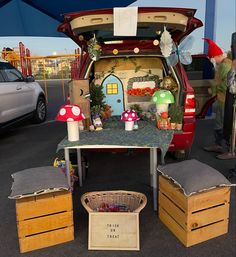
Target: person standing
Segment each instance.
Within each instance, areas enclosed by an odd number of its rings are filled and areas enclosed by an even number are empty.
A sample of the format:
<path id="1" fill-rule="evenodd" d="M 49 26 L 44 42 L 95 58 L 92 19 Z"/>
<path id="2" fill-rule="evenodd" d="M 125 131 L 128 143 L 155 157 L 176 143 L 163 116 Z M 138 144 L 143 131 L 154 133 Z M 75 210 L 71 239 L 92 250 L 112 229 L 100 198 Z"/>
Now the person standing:
<path id="1" fill-rule="evenodd" d="M 205 152 L 206 151 L 219 153 L 223 153 L 223 147 L 224 137 L 223 133 L 224 111 L 225 99 L 226 95 L 227 85 L 227 75 L 231 68 L 231 64 L 232 62 L 222 50 L 215 42 L 208 38 L 204 38 L 208 44 L 208 56 L 214 66 L 216 71 L 215 74 L 215 80 L 210 90 L 211 96 L 216 96 L 216 100 L 213 107 L 216 114 L 214 128 L 214 133 L 215 141 L 212 145 L 204 147 Z"/>
<path id="2" fill-rule="evenodd" d="M 236 94 L 236 59 L 234 60 L 233 60 L 231 69 L 229 72 L 227 76 L 227 88 L 225 104 L 224 117 L 223 131 L 226 142 L 230 145 L 231 136 L 232 136 L 233 115 L 233 105 L 235 100 Z M 231 151 L 218 155 L 217 158 L 223 160 L 227 160 L 236 158 L 236 156 L 234 150 L 235 149 L 231 149 Z"/>

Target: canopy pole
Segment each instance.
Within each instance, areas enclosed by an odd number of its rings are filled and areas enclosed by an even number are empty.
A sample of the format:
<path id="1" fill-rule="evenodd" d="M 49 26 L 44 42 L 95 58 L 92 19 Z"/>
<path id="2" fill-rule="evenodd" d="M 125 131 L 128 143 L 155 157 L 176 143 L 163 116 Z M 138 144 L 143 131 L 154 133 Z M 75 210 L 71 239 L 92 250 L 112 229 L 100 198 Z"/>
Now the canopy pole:
<path id="1" fill-rule="evenodd" d="M 204 36 L 205 38 L 209 38 L 214 41 L 215 41 L 216 35 L 216 12 L 217 0 L 206 0 L 205 13 L 205 29 Z M 206 41 L 204 43 L 204 53 L 206 54 L 208 50 L 208 45 Z"/>

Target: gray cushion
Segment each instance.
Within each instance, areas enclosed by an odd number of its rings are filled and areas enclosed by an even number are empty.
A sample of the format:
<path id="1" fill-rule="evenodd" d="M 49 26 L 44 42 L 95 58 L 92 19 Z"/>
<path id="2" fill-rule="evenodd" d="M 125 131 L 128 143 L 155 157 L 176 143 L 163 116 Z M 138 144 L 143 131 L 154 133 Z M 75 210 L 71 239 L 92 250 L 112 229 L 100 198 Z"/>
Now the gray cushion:
<path id="1" fill-rule="evenodd" d="M 21 171 L 12 174 L 12 178 L 14 179 L 11 190 L 12 190 L 11 195 L 8 197 L 11 199 L 17 199 L 25 197 L 33 196 L 57 191 L 65 190 L 69 190 L 69 188 L 65 174 L 62 172 L 60 168 L 55 168 L 51 166 L 44 167 L 40 167 L 28 169 Z"/>
<path id="2" fill-rule="evenodd" d="M 188 160 L 163 166 L 158 166 L 158 171 L 164 176 L 170 179 L 177 184 L 182 188 L 185 195 L 189 196 L 195 193 L 207 190 L 214 188 L 218 186 L 230 186 L 231 184 L 222 174 L 213 168 L 205 164 L 194 159 Z"/>

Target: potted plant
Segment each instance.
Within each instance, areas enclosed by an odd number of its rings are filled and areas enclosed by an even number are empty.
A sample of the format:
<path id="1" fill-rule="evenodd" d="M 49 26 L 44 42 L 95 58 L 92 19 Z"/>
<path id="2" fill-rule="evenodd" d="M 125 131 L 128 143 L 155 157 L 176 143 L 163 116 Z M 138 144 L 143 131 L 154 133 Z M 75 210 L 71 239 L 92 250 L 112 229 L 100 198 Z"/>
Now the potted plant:
<path id="1" fill-rule="evenodd" d="M 174 129 L 172 130 L 176 129 L 176 106 L 173 104 L 171 104 L 169 110 L 168 110 L 170 121 L 170 125 L 171 129 Z"/>
<path id="2" fill-rule="evenodd" d="M 172 104 L 169 109 L 170 124 L 171 128 L 171 129 L 175 129 L 180 130 L 182 129 L 183 111 L 183 108 L 180 106 L 178 106 L 174 104 Z"/>
<path id="3" fill-rule="evenodd" d="M 132 106 L 131 104 L 129 108 L 132 110 L 136 111 L 137 114 L 140 118 L 141 116 L 142 118 L 143 110 L 139 104 L 133 104 Z"/>

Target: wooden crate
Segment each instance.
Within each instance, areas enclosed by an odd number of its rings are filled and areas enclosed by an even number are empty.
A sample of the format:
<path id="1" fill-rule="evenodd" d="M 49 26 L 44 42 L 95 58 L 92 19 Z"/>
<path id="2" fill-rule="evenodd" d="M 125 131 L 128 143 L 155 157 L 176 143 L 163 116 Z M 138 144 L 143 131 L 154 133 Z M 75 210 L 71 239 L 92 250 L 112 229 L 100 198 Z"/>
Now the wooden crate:
<path id="1" fill-rule="evenodd" d="M 187 247 L 197 244 L 210 239 L 224 234 L 228 232 L 229 205 L 230 199 L 230 187 L 220 187 L 204 192 L 195 194 L 189 197 L 185 196 L 180 188 L 169 180 L 160 175 L 159 184 L 159 217 L 161 220 L 180 241 Z"/>
<path id="2" fill-rule="evenodd" d="M 20 252 L 22 253 L 70 241 L 74 239 L 73 215 L 72 198 L 71 193 L 67 191 L 62 191 L 60 192 L 50 193 L 37 196 L 33 197 L 29 197 L 16 200 L 16 213 L 18 233 L 19 240 Z"/>
<path id="3" fill-rule="evenodd" d="M 96 212 L 92 213 L 89 213 L 89 224 L 88 247 L 89 250 L 140 250 L 139 235 L 139 213 L 123 213 L 119 212 L 117 213 Z"/>

